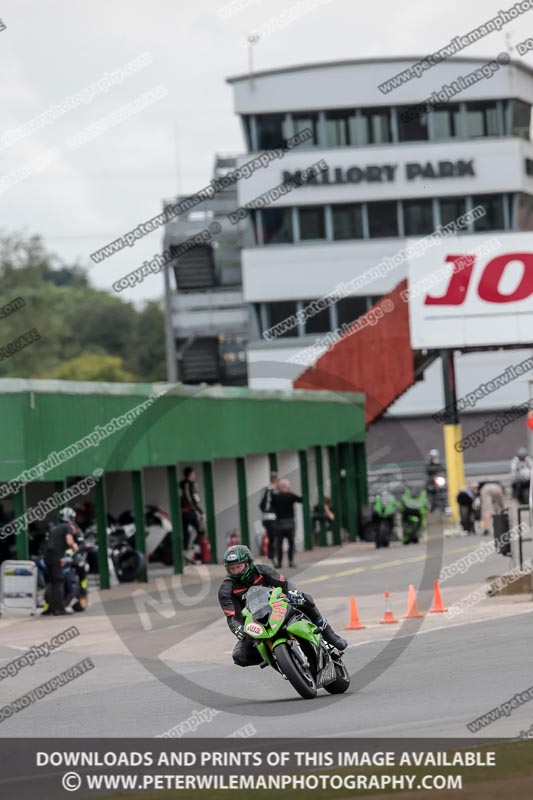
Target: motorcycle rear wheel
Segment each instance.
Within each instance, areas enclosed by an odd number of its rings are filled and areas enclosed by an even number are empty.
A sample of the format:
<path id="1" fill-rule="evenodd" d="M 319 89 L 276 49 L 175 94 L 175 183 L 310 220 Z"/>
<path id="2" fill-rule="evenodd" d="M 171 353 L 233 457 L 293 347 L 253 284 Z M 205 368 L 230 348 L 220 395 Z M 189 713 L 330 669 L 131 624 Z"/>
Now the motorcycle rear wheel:
<path id="1" fill-rule="evenodd" d="M 277 646 L 274 651 L 279 667 L 288 680 L 301 697 L 305 699 L 314 699 L 317 694 L 317 688 L 314 680 L 309 671 L 307 679 L 302 672 L 302 667 L 295 662 L 289 648 L 285 642 Z"/>

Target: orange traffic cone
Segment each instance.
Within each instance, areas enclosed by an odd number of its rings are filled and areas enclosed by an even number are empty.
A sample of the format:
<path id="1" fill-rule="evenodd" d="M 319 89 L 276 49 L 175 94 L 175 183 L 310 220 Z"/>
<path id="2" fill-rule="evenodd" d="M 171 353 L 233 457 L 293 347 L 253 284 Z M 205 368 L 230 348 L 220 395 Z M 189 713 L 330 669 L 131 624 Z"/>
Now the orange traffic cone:
<path id="1" fill-rule="evenodd" d="M 447 609 L 444 605 L 441 596 L 439 584 L 437 578 L 434 581 L 434 596 L 433 605 L 429 613 L 442 613 L 447 611 Z"/>
<path id="2" fill-rule="evenodd" d="M 408 591 L 408 609 L 406 614 L 404 614 L 402 618 L 406 619 L 410 619 L 421 618 L 424 616 L 419 610 L 417 604 L 416 592 L 413 585 L 411 584 Z"/>
<path id="3" fill-rule="evenodd" d="M 384 616 L 382 620 L 380 620 L 380 624 L 391 624 L 396 623 L 399 621 L 394 617 L 391 606 L 390 593 L 387 591 L 384 592 L 385 602 L 385 609 Z"/>
<path id="4" fill-rule="evenodd" d="M 355 597 L 354 595 L 350 595 L 350 619 L 348 624 L 343 630 L 357 630 L 367 628 L 360 621 L 357 607 Z"/>

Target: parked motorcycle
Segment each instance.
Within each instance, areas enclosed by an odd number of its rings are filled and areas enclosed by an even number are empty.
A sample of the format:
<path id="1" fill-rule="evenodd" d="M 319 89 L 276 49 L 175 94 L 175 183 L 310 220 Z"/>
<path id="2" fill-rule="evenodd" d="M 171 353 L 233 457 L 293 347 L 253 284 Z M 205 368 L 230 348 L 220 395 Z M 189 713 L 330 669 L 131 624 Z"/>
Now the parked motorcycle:
<path id="1" fill-rule="evenodd" d="M 375 533 L 375 542 L 376 548 L 384 547 L 388 547 L 395 532 L 395 519 L 398 508 L 398 503 L 395 497 L 389 491 L 384 491 L 375 497 L 372 509 L 373 526 Z"/>
<path id="2" fill-rule="evenodd" d="M 417 497 L 413 497 L 410 488 L 406 487 L 400 499 L 400 505 L 402 517 L 402 540 L 404 545 L 412 543 L 418 543 L 420 538 L 420 533 L 424 526 L 429 504 L 426 490 L 422 490 Z"/>
<path id="3" fill-rule="evenodd" d="M 246 605 L 243 611 L 245 635 L 252 639 L 263 660 L 260 668 L 272 667 L 288 680 L 301 697 L 308 699 L 316 697 L 318 689 L 322 687 L 331 694 L 340 694 L 346 692 L 350 684 L 350 677 L 343 663 L 341 653 L 323 639 L 315 624 L 310 621 L 301 610 L 290 604 L 280 587 L 273 588 L 253 586 L 246 592 Z"/>
<path id="4" fill-rule="evenodd" d="M 172 544 L 172 523 L 168 514 L 158 506 L 148 505 L 146 508 L 146 554 L 150 562 L 160 562 L 168 566 L 173 565 Z"/>
<path id="5" fill-rule="evenodd" d="M 476 512 L 476 508 L 479 504 L 479 499 L 475 492 L 471 488 L 461 489 L 456 497 L 459 507 L 461 528 L 467 533 L 470 534 L 475 534 L 475 522 L 477 517 Z"/>
<path id="6" fill-rule="evenodd" d="M 172 540 L 172 523 L 170 517 L 161 507 L 154 505 L 147 505 L 145 512 L 145 552 L 149 563 L 159 562 L 167 566 L 173 565 Z M 189 559 L 184 552 L 185 563 L 209 563 L 211 559 L 208 537 L 202 534 L 198 540 L 195 530 L 191 528 L 189 535 Z M 130 538 L 134 540 L 136 525 L 131 510 L 126 510 L 121 513 L 118 519 L 119 524 L 127 531 Z"/>
<path id="7" fill-rule="evenodd" d="M 145 569 L 145 559 L 143 554 L 135 550 L 135 524 L 126 524 L 119 526 L 113 521 L 107 525 L 108 555 L 110 567 L 115 574 L 118 581 L 123 583 L 135 581 Z M 88 549 L 88 557 L 91 572 L 98 572 L 98 551 L 96 523 L 86 529 L 85 536 Z M 109 514 L 107 519 L 114 520 Z"/>

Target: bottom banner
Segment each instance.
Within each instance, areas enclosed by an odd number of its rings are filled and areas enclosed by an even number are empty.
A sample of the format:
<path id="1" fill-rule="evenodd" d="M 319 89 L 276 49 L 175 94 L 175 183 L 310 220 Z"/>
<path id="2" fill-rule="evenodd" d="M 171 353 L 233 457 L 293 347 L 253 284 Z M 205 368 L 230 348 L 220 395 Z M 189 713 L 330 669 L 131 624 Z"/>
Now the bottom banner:
<path id="1" fill-rule="evenodd" d="M 475 739 L 274 739 L 187 739 L 28 739 L 2 740 L 0 762 L 0 796 L 9 800 L 52 800 L 75 796 L 80 799 L 120 797 L 124 800 L 144 794 L 147 798 L 175 800 L 247 798 L 270 798 L 274 791 L 277 798 L 311 798 L 325 800 L 378 795 L 383 798 L 396 796 L 424 798 L 438 796 L 443 799 L 457 797 L 467 800 L 491 796 L 530 796 L 533 785 L 533 741 Z M 494 795 L 496 784 L 501 789 Z"/>

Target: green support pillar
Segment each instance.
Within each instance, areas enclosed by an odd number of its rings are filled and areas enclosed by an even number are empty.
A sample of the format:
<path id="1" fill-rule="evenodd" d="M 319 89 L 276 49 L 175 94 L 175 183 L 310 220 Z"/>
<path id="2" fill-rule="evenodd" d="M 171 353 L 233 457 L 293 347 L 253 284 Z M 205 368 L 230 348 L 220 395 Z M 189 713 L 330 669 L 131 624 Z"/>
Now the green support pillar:
<path id="1" fill-rule="evenodd" d="M 27 524 L 23 524 L 15 534 L 16 552 L 16 556 L 17 560 L 29 560 L 29 542 Z M 13 499 L 14 519 L 16 520 L 22 517 L 26 514 L 26 487 L 23 483 L 19 488 L 17 492 L 13 494 Z"/>
<path id="2" fill-rule="evenodd" d="M 324 509 L 324 490 L 323 471 L 322 450 L 322 446 L 315 446 L 315 456 L 316 476 L 317 486 L 318 504 L 321 509 Z M 326 539 L 326 524 L 323 519 L 320 523 L 320 534 L 319 543 L 321 547 L 326 546 L 327 542 Z"/>
<path id="3" fill-rule="evenodd" d="M 328 447 L 328 456 L 330 479 L 332 507 L 335 517 L 333 524 L 333 540 L 335 545 L 341 545 L 342 541 L 341 532 L 341 503 L 340 480 L 340 471 L 338 447 L 334 445 Z"/>
<path id="4" fill-rule="evenodd" d="M 363 503 L 362 487 L 359 472 L 358 449 L 358 444 L 354 443 L 350 443 L 350 450 L 351 453 L 350 458 L 353 463 L 353 481 L 355 504 L 356 539 L 360 539 L 360 520 L 361 510 Z"/>
<path id="5" fill-rule="evenodd" d="M 360 511 L 362 504 L 361 484 L 359 472 L 358 449 L 358 445 L 352 442 L 351 447 L 353 453 L 354 471 L 354 487 L 356 507 L 357 510 Z"/>
<path id="6" fill-rule="evenodd" d="M 356 451 L 357 470 L 359 486 L 359 492 L 362 506 L 368 504 L 368 477 L 365 443 L 359 443 L 355 445 Z"/>
<path id="7" fill-rule="evenodd" d="M 110 589 L 108 557 L 107 518 L 106 506 L 105 489 L 104 481 L 105 476 L 102 476 L 97 482 L 94 488 L 94 498 L 95 512 L 97 531 L 98 557 L 99 573 L 100 589 Z"/>
<path id="8" fill-rule="evenodd" d="M 355 541 L 358 533 L 358 523 L 356 497 L 356 487 L 355 458 L 353 444 L 349 442 L 341 444 L 342 454 L 342 460 L 345 471 L 345 476 L 343 482 L 343 488 L 345 500 L 347 529 L 350 541 Z"/>
<path id="9" fill-rule="evenodd" d="M 146 557 L 145 528 L 144 500 L 143 493 L 142 473 L 138 470 L 131 471 L 134 516 L 135 522 L 135 546 L 136 550 Z M 146 565 L 144 569 L 139 576 L 140 582 L 147 582 L 148 580 Z"/>
<path id="10" fill-rule="evenodd" d="M 278 470 L 278 461 L 277 454 L 275 453 L 270 453 L 268 454 L 269 462 L 269 470 L 272 474 L 272 472 L 277 472 Z"/>
<path id="11" fill-rule="evenodd" d="M 183 536 L 181 508 L 178 489 L 176 465 L 170 465 L 166 467 L 169 502 L 169 506 L 172 528 L 171 539 L 174 574 L 180 574 L 183 572 Z"/>
<path id="12" fill-rule="evenodd" d="M 239 513 L 240 525 L 240 537 L 241 543 L 249 547 L 250 545 L 247 498 L 246 467 L 244 458 L 240 457 L 236 459 L 238 490 Z"/>
<path id="13" fill-rule="evenodd" d="M 216 528 L 215 505 L 214 492 L 213 467 L 211 461 L 203 462 L 203 470 L 205 501 L 206 519 L 207 532 L 211 551 L 211 559 L 212 563 L 217 563 L 217 545 Z"/>
<path id="14" fill-rule="evenodd" d="M 54 481 L 54 493 L 61 493 L 66 490 L 67 486 L 67 482 L 65 478 L 61 480 Z M 65 506 L 64 502 L 62 505 L 58 506 L 55 512 L 55 521 L 59 522 L 60 517 L 59 516 L 60 512 Z"/>
<path id="15" fill-rule="evenodd" d="M 310 515 L 309 492 L 308 462 L 306 450 L 300 450 L 298 454 L 299 456 L 302 500 L 302 506 L 304 529 L 304 544 L 305 550 L 311 550 L 313 547 L 311 521 Z"/>

